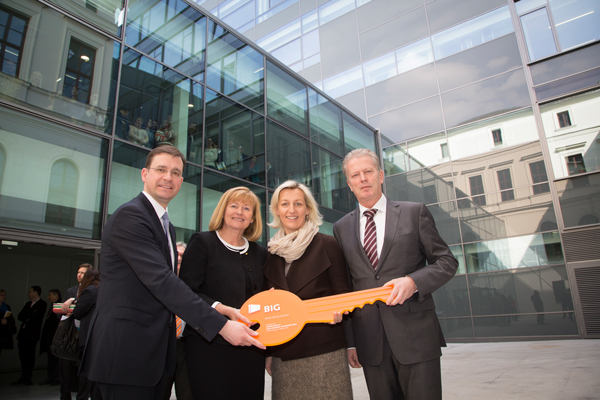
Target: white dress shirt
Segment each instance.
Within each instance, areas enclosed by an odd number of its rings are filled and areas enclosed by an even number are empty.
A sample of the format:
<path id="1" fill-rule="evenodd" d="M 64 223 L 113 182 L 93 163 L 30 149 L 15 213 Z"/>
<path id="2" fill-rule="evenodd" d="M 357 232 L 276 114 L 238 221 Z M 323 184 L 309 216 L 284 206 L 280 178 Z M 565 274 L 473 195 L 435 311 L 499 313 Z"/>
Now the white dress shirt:
<path id="1" fill-rule="evenodd" d="M 141 192 L 148 198 L 155 210 L 160 221 L 162 227 L 162 217 L 167 210 L 160 205 L 154 198 L 144 191 Z M 169 247 L 171 258 L 171 269 L 174 270 L 175 260 L 175 255 L 173 249 L 170 233 L 167 233 Z"/>
<path id="2" fill-rule="evenodd" d="M 378 209 L 373 218 L 376 226 L 377 236 L 377 253 L 378 259 L 380 258 L 385 236 L 385 227 L 386 217 L 387 201 L 386 197 L 382 194 L 381 198 L 377 202 L 371 209 Z M 370 209 L 366 208 L 359 204 L 360 220 L 360 240 L 361 244 L 364 244 L 365 227 L 366 227 L 367 218 L 363 212 Z"/>

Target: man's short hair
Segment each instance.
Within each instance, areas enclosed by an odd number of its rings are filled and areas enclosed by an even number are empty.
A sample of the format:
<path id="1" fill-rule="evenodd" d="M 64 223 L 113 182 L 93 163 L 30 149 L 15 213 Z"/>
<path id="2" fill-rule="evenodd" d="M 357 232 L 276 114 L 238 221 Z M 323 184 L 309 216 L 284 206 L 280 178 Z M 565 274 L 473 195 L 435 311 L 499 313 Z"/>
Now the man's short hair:
<path id="1" fill-rule="evenodd" d="M 181 241 L 177 242 L 176 241 L 176 246 L 179 247 L 183 247 L 185 249 L 187 248 L 187 244 L 185 242 Z"/>
<path id="2" fill-rule="evenodd" d="M 32 289 L 39 294 L 37 295 L 40 296 L 41 296 L 42 290 L 40 286 L 34 285 L 36 286 L 32 286 L 31 289 Z"/>
<path id="3" fill-rule="evenodd" d="M 343 161 L 343 171 L 348 181 L 347 169 L 347 165 L 349 161 L 355 158 L 363 157 L 367 157 L 371 158 L 377 169 L 377 174 L 381 170 L 380 165 L 379 157 L 372 151 L 368 149 L 364 148 L 360 148 L 352 151 L 348 153 L 345 157 Z"/>
<path id="4" fill-rule="evenodd" d="M 183 163 L 183 168 L 185 168 L 186 162 L 185 156 L 181 153 L 179 149 L 173 146 L 160 146 L 153 149 L 148 155 L 146 159 L 145 166 L 146 170 L 150 168 L 154 157 L 159 154 L 168 154 L 174 157 L 180 157 Z"/>
<path id="5" fill-rule="evenodd" d="M 50 289 L 49 292 L 50 293 L 54 294 L 58 296 L 58 302 L 61 302 L 62 300 L 62 295 L 59 289 Z"/>

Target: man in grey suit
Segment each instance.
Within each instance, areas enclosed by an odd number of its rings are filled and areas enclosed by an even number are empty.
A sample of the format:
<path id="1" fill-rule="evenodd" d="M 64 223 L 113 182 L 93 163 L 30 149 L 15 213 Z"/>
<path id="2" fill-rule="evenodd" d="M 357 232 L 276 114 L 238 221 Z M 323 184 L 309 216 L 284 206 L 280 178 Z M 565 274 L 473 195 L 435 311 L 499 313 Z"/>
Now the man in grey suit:
<path id="1" fill-rule="evenodd" d="M 359 208 L 346 215 L 334 225 L 334 234 L 342 248 L 347 261 L 352 287 L 355 291 L 390 285 L 393 290 L 386 303 L 377 302 L 354 311 L 345 325 L 348 347 L 348 363 L 355 368 L 363 367 L 370 397 L 379 400 L 391 399 L 426 400 L 441 399 L 441 378 L 440 363 L 441 349 L 445 342 L 436 314 L 432 293 L 452 278 L 456 272 L 458 263 L 436 229 L 432 215 L 422 203 L 388 201 L 380 189 L 385 177 L 376 154 L 366 149 L 357 149 L 347 154 L 342 164 L 348 185 L 359 201 Z"/>
<path id="2" fill-rule="evenodd" d="M 106 223 L 102 236 L 100 261 L 101 281 L 98 291 L 96 308 L 91 321 L 80 373 L 98 383 L 104 400 L 161 400 L 166 378 L 174 374 L 176 358 L 176 322 L 174 314 L 180 316 L 194 332 L 208 341 L 219 334 L 232 345 L 265 347 L 252 336 L 258 335 L 245 325 L 233 320 L 241 319 L 250 322 L 235 310 L 228 308 L 229 320 L 205 302 L 176 276 L 177 253 L 174 226 L 169 222 L 167 205 L 177 194 L 183 182 L 184 156 L 175 146 L 160 146 L 149 153 L 141 173 L 144 189 L 136 198 L 118 208 Z"/>

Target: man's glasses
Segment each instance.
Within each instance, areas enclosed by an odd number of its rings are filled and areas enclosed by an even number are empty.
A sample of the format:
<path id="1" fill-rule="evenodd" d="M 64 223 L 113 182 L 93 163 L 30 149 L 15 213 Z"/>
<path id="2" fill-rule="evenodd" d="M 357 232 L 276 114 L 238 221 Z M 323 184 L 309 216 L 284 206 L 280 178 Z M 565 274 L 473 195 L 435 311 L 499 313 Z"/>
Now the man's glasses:
<path id="1" fill-rule="evenodd" d="M 153 167 L 147 169 L 152 169 L 156 171 L 159 175 L 165 175 L 168 173 L 170 173 L 173 178 L 178 178 L 182 177 L 182 172 L 178 170 L 168 170 L 164 168 L 159 167 L 157 168 L 151 168 Z"/>

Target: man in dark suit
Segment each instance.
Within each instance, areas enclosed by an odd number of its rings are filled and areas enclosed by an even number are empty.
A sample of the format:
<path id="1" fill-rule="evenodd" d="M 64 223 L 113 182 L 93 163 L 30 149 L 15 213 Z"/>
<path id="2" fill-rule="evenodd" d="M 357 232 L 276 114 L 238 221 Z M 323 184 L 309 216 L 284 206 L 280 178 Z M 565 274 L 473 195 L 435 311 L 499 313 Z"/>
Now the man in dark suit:
<path id="1" fill-rule="evenodd" d="M 51 289 L 48 294 L 47 298 L 49 301 L 50 306 L 46 314 L 42 330 L 40 344 L 40 356 L 46 351 L 48 360 L 47 371 L 47 378 L 38 384 L 42 385 L 49 385 L 54 386 L 59 383 L 59 358 L 52 354 L 50 347 L 61 317 L 53 311 L 53 303 L 62 302 L 62 297 L 61 292 L 57 289 Z"/>
<path id="2" fill-rule="evenodd" d="M 141 176 L 145 189 L 135 198 L 117 209 L 103 229 L 100 261 L 101 281 L 98 292 L 97 303 L 82 361 L 81 373 L 99 384 L 104 400 L 119 399 L 161 399 L 166 377 L 174 373 L 176 356 L 176 329 L 175 314 L 182 318 L 193 331 L 207 340 L 212 340 L 218 333 L 233 345 L 265 347 L 252 336 L 258 335 L 245 325 L 225 318 L 197 295 L 176 276 L 176 250 L 175 230 L 168 220 L 168 204 L 177 194 L 183 182 L 184 156 L 175 146 L 160 146 L 150 152 Z"/>
<path id="3" fill-rule="evenodd" d="M 40 338 L 42 326 L 46 308 L 46 301 L 39 299 L 42 291 L 39 286 L 32 286 L 29 291 L 29 297 L 30 301 L 26 303 L 18 315 L 18 320 L 22 322 L 17 337 L 19 354 L 22 370 L 21 377 L 16 381 L 11 384 L 15 385 L 22 384 L 29 385 L 33 385 L 32 378 L 32 373 L 35 362 L 36 345 Z"/>
<path id="4" fill-rule="evenodd" d="M 384 178 L 377 155 L 366 149 L 356 149 L 344 158 L 343 168 L 349 186 L 359 202 L 359 208 L 340 219 L 334 226 L 334 235 L 342 247 L 348 266 L 353 291 L 393 285 L 393 290 L 386 303 L 377 302 L 354 311 L 345 326 L 348 345 L 348 361 L 353 368 L 363 367 L 370 397 L 374 399 L 393 399 L 426 400 L 441 399 L 441 376 L 440 365 L 441 347 L 446 345 L 435 311 L 435 306 L 431 294 L 454 276 L 458 263 L 436 229 L 432 215 L 423 204 L 386 200 L 381 188 Z"/>

